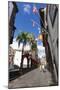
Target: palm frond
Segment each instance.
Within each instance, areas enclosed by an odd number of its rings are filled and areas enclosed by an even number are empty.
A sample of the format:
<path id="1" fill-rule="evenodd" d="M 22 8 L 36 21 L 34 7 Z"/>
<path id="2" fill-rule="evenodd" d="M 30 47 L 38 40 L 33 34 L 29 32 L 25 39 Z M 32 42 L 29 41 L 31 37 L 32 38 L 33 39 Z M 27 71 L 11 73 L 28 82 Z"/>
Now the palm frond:
<path id="1" fill-rule="evenodd" d="M 34 40 L 34 35 L 31 33 L 26 32 L 22 32 L 17 36 L 16 40 L 18 41 L 18 45 L 20 45 L 21 40 L 24 44 L 24 45 L 28 42 L 30 42 Z"/>

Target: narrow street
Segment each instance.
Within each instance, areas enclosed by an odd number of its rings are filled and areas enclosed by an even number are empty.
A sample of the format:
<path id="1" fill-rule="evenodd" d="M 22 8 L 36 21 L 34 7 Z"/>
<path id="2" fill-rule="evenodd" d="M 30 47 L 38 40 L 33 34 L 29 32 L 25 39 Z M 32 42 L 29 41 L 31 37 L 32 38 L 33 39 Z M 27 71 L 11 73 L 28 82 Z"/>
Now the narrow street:
<path id="1" fill-rule="evenodd" d="M 59 5 L 53 4 L 49 4 L 43 3 L 45 4 L 39 3 L 34 3 L 18 2 L 10 1 L 8 5 L 9 17 L 9 48 L 8 52 L 9 58 L 8 62 L 9 66 L 8 68 L 9 72 L 8 81 L 9 79 L 8 85 L 9 83 L 8 87 L 11 89 L 14 88 L 31 87 L 39 87 L 50 86 L 54 86 L 58 85 L 58 63 L 59 65 L 58 60 L 59 62 L 58 57 L 59 56 L 58 49 L 59 40 L 58 33 L 58 17 Z"/>
<path id="2" fill-rule="evenodd" d="M 37 68 L 36 68 L 32 70 L 31 71 L 24 74 L 25 75 L 20 76 L 14 80 L 10 81 L 9 84 L 9 88 L 13 88 L 26 87 L 30 87 L 37 86 L 35 87 L 44 86 L 48 86 L 55 85 L 54 81 L 53 80 L 52 74 L 47 68 L 45 72 L 44 71 L 40 71 L 40 67 L 39 67 Z"/>

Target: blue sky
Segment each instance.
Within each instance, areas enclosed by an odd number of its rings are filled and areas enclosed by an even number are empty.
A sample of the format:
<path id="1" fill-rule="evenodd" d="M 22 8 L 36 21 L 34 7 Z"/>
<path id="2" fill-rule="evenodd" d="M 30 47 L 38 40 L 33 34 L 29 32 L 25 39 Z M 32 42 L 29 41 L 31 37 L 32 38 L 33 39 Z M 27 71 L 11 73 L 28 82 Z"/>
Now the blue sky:
<path id="1" fill-rule="evenodd" d="M 29 32 L 34 34 L 35 38 L 37 38 L 39 34 L 39 30 L 41 26 L 40 25 L 40 19 L 38 14 L 36 13 L 35 15 L 33 12 L 33 8 L 35 5 L 38 11 L 41 7 L 42 8 L 46 7 L 46 4 L 34 3 L 28 3 L 20 2 L 15 3 L 17 4 L 19 12 L 16 14 L 15 24 L 16 30 L 14 36 L 15 39 L 16 37 L 19 33 L 24 31 L 25 32 Z M 39 27 L 36 23 L 34 27 L 33 28 L 32 21 L 33 20 L 39 24 Z M 41 44 L 41 41 L 37 42 Z"/>

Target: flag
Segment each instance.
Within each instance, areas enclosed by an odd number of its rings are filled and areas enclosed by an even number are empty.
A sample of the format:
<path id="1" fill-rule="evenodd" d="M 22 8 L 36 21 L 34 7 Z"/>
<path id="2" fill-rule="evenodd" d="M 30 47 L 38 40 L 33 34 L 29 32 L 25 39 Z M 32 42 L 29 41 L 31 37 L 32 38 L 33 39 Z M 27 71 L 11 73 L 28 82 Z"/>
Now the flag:
<path id="1" fill-rule="evenodd" d="M 34 28 L 35 25 L 35 21 L 32 21 L 32 25 Z"/>
<path id="2" fill-rule="evenodd" d="M 37 6 L 33 6 L 33 13 L 38 13 L 38 11 L 36 7 Z"/>

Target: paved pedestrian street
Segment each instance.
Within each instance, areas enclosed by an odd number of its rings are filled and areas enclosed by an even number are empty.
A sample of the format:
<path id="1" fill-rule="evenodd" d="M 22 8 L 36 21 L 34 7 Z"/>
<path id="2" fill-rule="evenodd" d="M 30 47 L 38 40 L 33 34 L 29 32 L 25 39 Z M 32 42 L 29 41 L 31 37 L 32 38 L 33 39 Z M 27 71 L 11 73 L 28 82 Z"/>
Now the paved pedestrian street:
<path id="1" fill-rule="evenodd" d="M 58 64 L 59 64 L 58 55 L 59 55 L 58 50 L 59 39 L 58 34 L 58 17 L 59 5 L 54 4 L 40 3 L 33 3 L 19 2 L 9 1 L 8 4 L 8 14 L 9 22 L 8 20 L 9 28 L 9 44 L 8 57 L 9 55 L 8 62 L 8 81 L 8 87 L 9 89 L 20 88 L 39 87 L 54 86 L 58 86 L 59 82 L 58 81 L 58 73 L 59 75 Z"/>
<path id="2" fill-rule="evenodd" d="M 42 86 L 49 86 L 54 85 L 53 78 L 52 79 L 52 74 L 48 69 L 44 72 L 45 71 L 40 71 L 40 67 L 37 68 L 21 76 L 16 79 L 9 82 L 9 88 L 15 88 L 24 87 L 28 87 L 39 86 L 37 87 Z"/>

